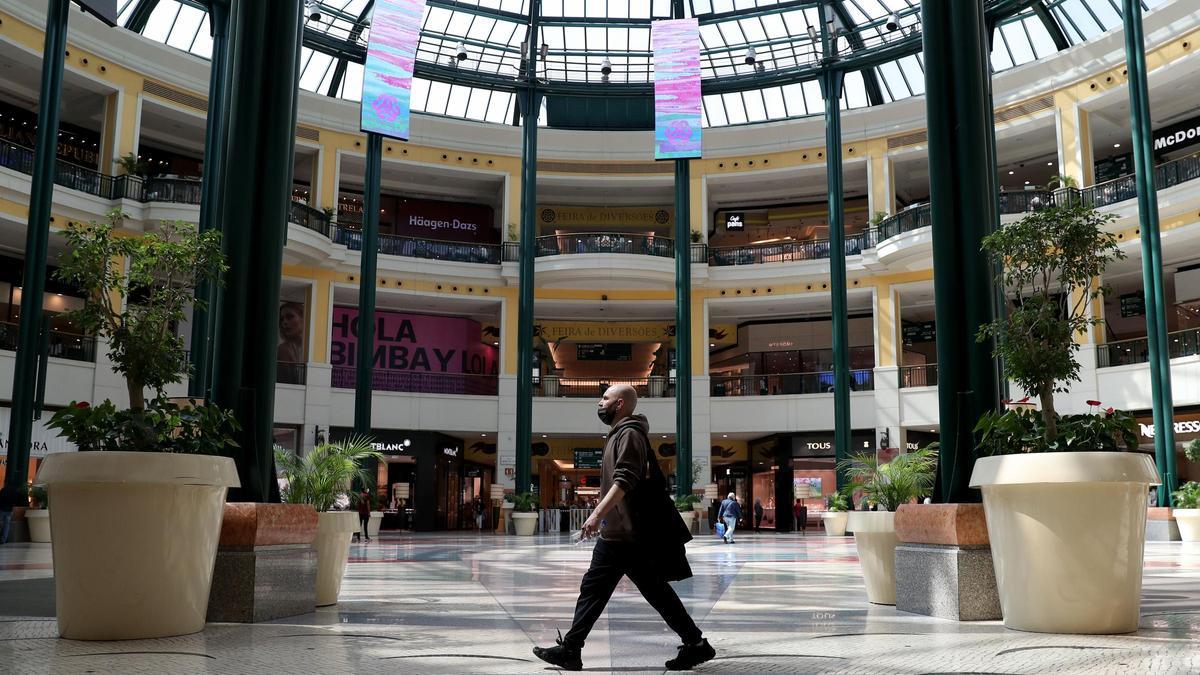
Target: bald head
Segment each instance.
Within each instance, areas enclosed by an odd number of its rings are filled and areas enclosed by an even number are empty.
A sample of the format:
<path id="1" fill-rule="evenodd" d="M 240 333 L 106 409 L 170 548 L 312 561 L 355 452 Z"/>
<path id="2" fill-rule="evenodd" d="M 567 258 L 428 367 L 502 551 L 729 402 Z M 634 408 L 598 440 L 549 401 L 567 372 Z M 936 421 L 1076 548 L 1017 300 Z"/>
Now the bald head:
<path id="1" fill-rule="evenodd" d="M 633 414 L 637 404 L 637 394 L 635 389 L 627 384 L 617 384 L 609 387 L 604 393 L 598 404 L 598 411 L 602 419 L 612 427 Z M 612 416 L 606 419 L 606 412 Z"/>

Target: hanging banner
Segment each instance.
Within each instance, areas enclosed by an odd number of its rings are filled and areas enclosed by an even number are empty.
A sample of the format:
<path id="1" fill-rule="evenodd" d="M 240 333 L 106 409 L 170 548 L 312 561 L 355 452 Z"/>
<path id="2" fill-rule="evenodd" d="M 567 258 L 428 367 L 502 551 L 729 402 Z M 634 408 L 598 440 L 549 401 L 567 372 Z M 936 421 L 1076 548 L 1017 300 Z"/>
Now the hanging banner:
<path id="1" fill-rule="evenodd" d="M 366 58 L 361 100 L 361 130 L 403 140 L 409 140 L 411 91 L 416 51 L 426 4 L 426 0 L 380 0 L 375 3 Z"/>
<path id="2" fill-rule="evenodd" d="M 655 109 L 655 159 L 699 158 L 701 154 L 701 86 L 699 26 L 697 18 L 657 21 L 652 24 L 652 46 L 654 62 Z"/>

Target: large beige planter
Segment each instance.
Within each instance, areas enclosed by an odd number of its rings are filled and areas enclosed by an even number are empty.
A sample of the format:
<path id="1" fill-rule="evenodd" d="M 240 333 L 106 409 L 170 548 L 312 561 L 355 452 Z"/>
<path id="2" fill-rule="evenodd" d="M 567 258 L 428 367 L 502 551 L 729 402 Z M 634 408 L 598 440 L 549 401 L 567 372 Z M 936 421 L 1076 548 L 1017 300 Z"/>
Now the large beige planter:
<path id="1" fill-rule="evenodd" d="M 1147 511 L 1145 507 L 1149 486 L 1159 483 L 1153 461 L 1147 454 L 1109 452 L 1072 452 L 997 456 L 977 459 L 970 483 L 972 487 L 981 487 L 1005 627 L 1019 630 L 1056 633 L 1111 634 L 1137 631 Z"/>
<path id="2" fill-rule="evenodd" d="M 26 521 L 31 542 L 36 543 L 47 543 L 51 542 L 51 532 L 49 516 L 49 511 L 45 509 L 28 509 L 25 513 Z"/>
<path id="3" fill-rule="evenodd" d="M 822 521 L 826 536 L 845 536 L 847 529 L 847 524 L 849 517 L 849 513 L 840 511 L 827 511 L 822 514 Z"/>
<path id="4" fill-rule="evenodd" d="M 227 488 L 239 486 L 235 463 L 226 457 L 140 452 L 74 452 L 50 454 L 39 471 L 38 481 L 45 484 L 53 507 L 50 519 L 59 635 L 68 639 L 109 640 L 168 637 L 198 632 L 204 625 Z"/>
<path id="5" fill-rule="evenodd" d="M 885 511 L 853 511 L 848 514 L 848 526 L 853 532 L 859 559 L 862 567 L 869 602 L 874 604 L 895 605 L 896 600 L 895 577 L 895 550 L 899 542 L 894 525 L 894 513 Z"/>
<path id="6" fill-rule="evenodd" d="M 538 514 L 534 513 L 514 512 L 512 516 L 514 524 L 515 534 L 519 536 L 531 536 L 535 533 Z"/>
<path id="7" fill-rule="evenodd" d="M 348 559 L 350 542 L 353 534 L 359 530 L 360 523 L 358 513 L 350 511 L 332 511 L 318 513 L 318 524 L 315 545 L 318 560 L 317 565 L 316 606 L 325 606 L 337 603 L 341 585 Z"/>
<path id="8" fill-rule="evenodd" d="M 372 538 L 377 538 L 379 535 L 381 525 L 384 514 L 383 512 L 371 511 L 370 514 L 367 526 L 367 535 Z"/>
<path id="9" fill-rule="evenodd" d="M 1182 542 L 1193 542 L 1200 541 L 1200 509 L 1173 509 L 1171 513 L 1176 520 Z M 32 533 L 32 524 L 30 528 Z"/>
<path id="10" fill-rule="evenodd" d="M 689 533 L 693 532 L 696 514 L 694 510 L 690 510 L 685 512 L 680 512 L 680 515 Z"/>

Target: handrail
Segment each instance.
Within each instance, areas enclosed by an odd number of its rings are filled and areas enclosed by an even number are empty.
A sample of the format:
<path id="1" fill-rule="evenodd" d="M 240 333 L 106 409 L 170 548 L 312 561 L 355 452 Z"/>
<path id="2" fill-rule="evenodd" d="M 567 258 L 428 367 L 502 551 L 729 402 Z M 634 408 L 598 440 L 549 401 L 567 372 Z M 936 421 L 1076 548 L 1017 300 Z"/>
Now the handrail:
<path id="1" fill-rule="evenodd" d="M 541 376 L 537 382 L 537 396 L 557 398 L 600 398 L 611 385 L 624 384 L 634 387 L 640 398 L 655 398 L 670 397 L 674 395 L 673 382 L 662 376 L 630 379 L 601 377 L 571 378 L 552 376 Z"/>
<path id="2" fill-rule="evenodd" d="M 744 246 L 717 247 L 713 246 L 708 247 L 708 264 L 714 266 L 728 266 L 824 259 L 829 257 L 829 239 L 815 239 L 798 241 L 794 240 Z M 865 230 L 860 233 L 849 235 L 845 238 L 846 255 L 857 255 L 876 245 L 876 234 L 874 230 Z"/>
<path id="3" fill-rule="evenodd" d="M 899 369 L 900 375 L 899 388 L 905 388 L 933 386 L 938 386 L 938 367 L 936 363 L 902 366 Z"/>
<path id="4" fill-rule="evenodd" d="M 47 355 L 51 357 L 83 362 L 95 362 L 96 348 L 96 339 L 92 336 L 71 333 L 55 330 L 51 330 Z M 19 324 L 9 322 L 0 322 L 0 350 L 9 351 L 17 351 Z"/>
<path id="5" fill-rule="evenodd" d="M 483 244 L 435 240 L 396 235 L 379 234 L 379 253 L 408 257 L 482 264 L 499 264 L 501 260 L 501 246 L 497 244 Z M 349 250 L 362 250 L 362 231 L 341 226 L 332 226 L 333 234 L 331 238 L 335 243 L 345 245 Z"/>
<path id="6" fill-rule="evenodd" d="M 611 253 L 674 258 L 674 241 L 670 237 L 610 232 L 570 232 L 572 233 L 538 236 L 535 241 L 535 256 L 540 257 L 574 254 Z"/>
<path id="7" fill-rule="evenodd" d="M 372 390 L 394 392 L 496 396 L 498 391 L 498 377 L 494 375 L 455 373 L 438 373 L 380 369 L 376 368 L 372 375 Z M 331 376 L 331 387 L 352 390 L 355 386 L 357 369 L 355 367 L 333 366 Z"/>
<path id="8" fill-rule="evenodd" d="M 1147 338 L 1143 337 L 1110 342 L 1096 345 L 1097 357 L 1097 367 L 1102 368 L 1149 363 L 1149 346 Z M 1167 334 L 1168 358 L 1178 358 L 1200 354 L 1200 328 L 1192 328 L 1173 332 Z"/>
<path id="9" fill-rule="evenodd" d="M 729 376 L 713 376 L 710 381 L 711 397 L 750 396 L 764 396 L 832 393 L 834 388 L 834 373 L 830 371 L 778 374 L 745 374 Z M 853 391 L 874 391 L 874 369 L 857 369 L 850 371 L 850 386 Z"/>

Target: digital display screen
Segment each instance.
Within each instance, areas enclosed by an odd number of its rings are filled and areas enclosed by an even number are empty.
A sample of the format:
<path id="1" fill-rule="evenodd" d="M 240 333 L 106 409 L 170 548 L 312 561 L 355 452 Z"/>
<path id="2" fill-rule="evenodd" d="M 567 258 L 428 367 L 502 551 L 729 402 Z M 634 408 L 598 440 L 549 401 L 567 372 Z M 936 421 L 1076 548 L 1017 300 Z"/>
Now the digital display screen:
<path id="1" fill-rule="evenodd" d="M 407 141 L 410 137 L 411 91 L 416 51 L 426 4 L 426 0 L 379 0 L 374 6 L 364 71 L 361 101 L 361 130 Z"/>
<path id="2" fill-rule="evenodd" d="M 698 18 L 653 22 L 651 38 L 654 62 L 655 120 L 655 159 L 676 159 L 697 158 L 701 156 L 701 101 L 700 40 Z"/>
<path id="3" fill-rule="evenodd" d="M 576 345 L 577 354 L 576 358 L 580 361 L 630 361 L 632 357 L 632 345 L 628 343 L 581 343 Z"/>

